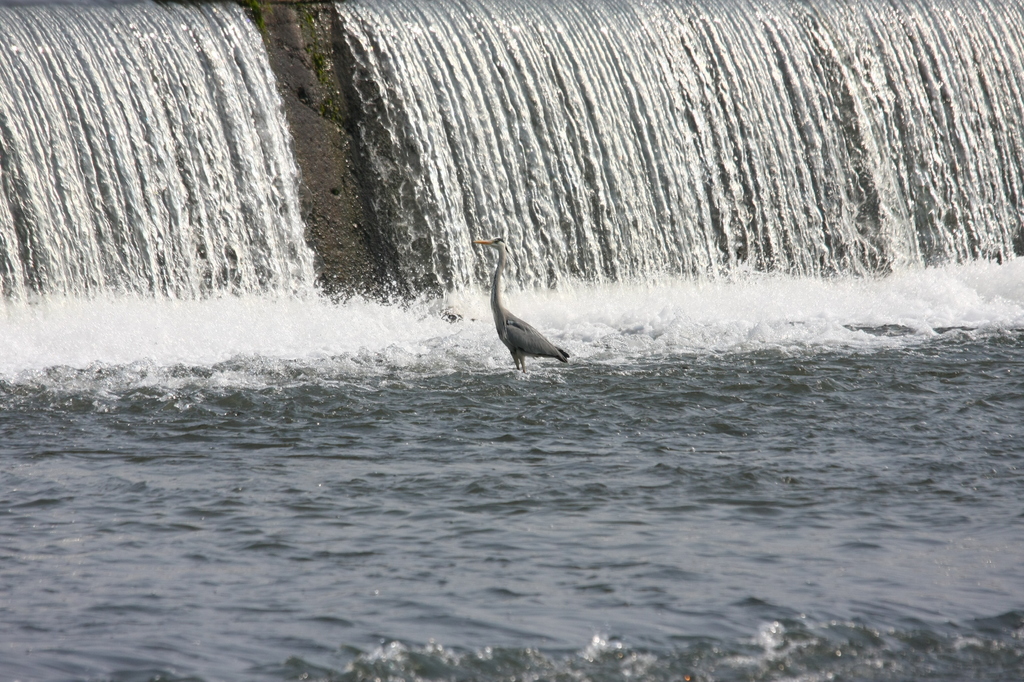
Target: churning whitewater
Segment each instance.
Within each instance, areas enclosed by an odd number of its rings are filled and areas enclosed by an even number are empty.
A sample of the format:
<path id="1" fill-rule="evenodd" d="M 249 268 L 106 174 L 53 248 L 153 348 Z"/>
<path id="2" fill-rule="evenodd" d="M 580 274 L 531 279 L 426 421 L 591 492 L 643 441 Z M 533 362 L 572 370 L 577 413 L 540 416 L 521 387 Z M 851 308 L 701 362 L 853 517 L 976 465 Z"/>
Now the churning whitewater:
<path id="1" fill-rule="evenodd" d="M 773 349 L 783 352 L 869 352 L 891 348 L 913 348 L 951 332 L 979 335 L 1014 333 L 1024 328 L 1024 260 L 1001 265 L 982 263 L 905 271 L 880 279 L 822 279 L 748 273 L 721 280 L 671 280 L 641 284 L 575 285 L 556 292 L 512 289 L 506 305 L 526 315 L 553 341 L 572 350 L 573 364 L 614 366 L 722 353 L 741 353 Z M 313 370 L 319 367 L 352 373 L 352 379 L 403 370 L 431 375 L 468 371 L 505 373 L 512 367 L 506 350 L 495 335 L 486 290 L 471 290 L 405 304 L 382 304 L 357 298 L 339 305 L 320 298 L 228 296 L 196 301 L 178 301 L 140 297 L 111 297 L 86 300 L 54 298 L 37 304 L 6 305 L 0 318 L 0 380 L 43 382 L 49 368 L 112 372 L 135 365 L 147 368 L 147 381 L 157 381 L 177 367 L 232 367 L 234 362 L 290 363 Z M 230 372 L 215 381 L 250 383 L 260 379 Z M 557 366 L 538 365 L 538 372 L 562 374 Z"/>

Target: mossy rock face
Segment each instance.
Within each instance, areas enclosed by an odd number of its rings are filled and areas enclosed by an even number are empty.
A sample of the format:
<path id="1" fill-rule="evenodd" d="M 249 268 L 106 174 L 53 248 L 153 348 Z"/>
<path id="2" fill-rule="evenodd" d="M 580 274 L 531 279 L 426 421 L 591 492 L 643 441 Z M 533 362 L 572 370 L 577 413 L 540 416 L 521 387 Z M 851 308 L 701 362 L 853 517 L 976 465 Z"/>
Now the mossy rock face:
<path id="1" fill-rule="evenodd" d="M 256 25 L 261 27 L 290 128 L 295 156 L 301 173 L 300 195 L 308 242 L 317 255 L 318 282 L 323 291 L 334 298 L 357 294 L 386 299 L 405 292 L 395 284 L 397 270 L 392 250 L 381 237 L 372 208 L 372 188 L 366 173 L 360 173 L 360 154 L 352 135 L 355 125 L 337 69 L 346 62 L 336 54 L 342 44 L 340 23 L 333 2 L 260 2 L 244 0 Z"/>
<path id="2" fill-rule="evenodd" d="M 266 25 L 264 15 L 264 5 L 267 3 L 262 3 L 257 0 L 238 0 L 239 4 L 246 8 L 255 25 L 266 38 Z"/>

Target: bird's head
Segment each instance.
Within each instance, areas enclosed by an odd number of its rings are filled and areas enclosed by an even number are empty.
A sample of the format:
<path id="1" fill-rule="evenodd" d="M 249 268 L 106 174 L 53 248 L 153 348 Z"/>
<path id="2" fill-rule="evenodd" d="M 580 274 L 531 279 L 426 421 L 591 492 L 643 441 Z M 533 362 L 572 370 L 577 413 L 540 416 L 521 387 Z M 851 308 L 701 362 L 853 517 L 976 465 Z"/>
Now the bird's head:
<path id="1" fill-rule="evenodd" d="M 512 249 L 508 245 L 506 241 L 500 237 L 490 239 L 488 240 L 474 240 L 474 244 L 489 246 L 499 251 L 499 255 L 505 253 L 514 264 L 518 267 L 518 264 Z"/>
<path id="2" fill-rule="evenodd" d="M 474 240 L 473 244 L 489 246 L 499 251 L 499 253 L 505 252 L 512 258 L 512 251 L 505 240 L 500 237 L 496 237 L 496 238 L 484 240 Z"/>

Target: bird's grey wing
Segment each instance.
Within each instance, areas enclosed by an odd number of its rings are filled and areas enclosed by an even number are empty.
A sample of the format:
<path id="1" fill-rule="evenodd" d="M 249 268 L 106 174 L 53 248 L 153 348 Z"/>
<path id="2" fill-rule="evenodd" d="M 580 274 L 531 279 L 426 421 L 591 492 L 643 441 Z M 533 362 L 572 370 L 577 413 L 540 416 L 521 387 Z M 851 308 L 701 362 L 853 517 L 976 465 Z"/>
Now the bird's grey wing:
<path id="1" fill-rule="evenodd" d="M 514 315 L 506 314 L 506 333 L 511 346 L 531 355 L 553 357 L 566 363 L 569 353 L 555 346 L 533 327 Z"/>

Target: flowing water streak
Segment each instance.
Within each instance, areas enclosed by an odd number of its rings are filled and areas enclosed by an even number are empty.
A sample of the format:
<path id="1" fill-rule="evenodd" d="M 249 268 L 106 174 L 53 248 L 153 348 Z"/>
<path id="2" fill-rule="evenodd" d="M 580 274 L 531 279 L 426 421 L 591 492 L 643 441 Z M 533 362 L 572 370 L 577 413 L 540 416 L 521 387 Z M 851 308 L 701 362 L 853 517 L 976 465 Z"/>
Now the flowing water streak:
<path id="1" fill-rule="evenodd" d="M 297 192 L 297 175 L 278 95 L 260 37 L 238 6 L 135 3 L 116 6 L 60 6 L 0 7 L 0 177 L 0 288 L 8 299 L 51 294 L 92 295 L 102 292 L 133 292 L 191 298 L 220 289 L 240 291 L 291 291 L 308 289 L 313 279 L 312 256 L 304 242 Z"/>
<path id="2" fill-rule="evenodd" d="M 373 2 L 339 3 L 353 70 L 353 91 L 362 105 L 361 144 L 380 185 L 375 208 L 389 226 L 408 280 L 422 287 L 456 288 L 485 280 L 487 265 L 470 250 L 473 237 L 504 235 L 520 248 L 517 279 L 527 285 L 552 285 L 570 278 L 631 279 L 656 271 L 693 274 L 749 267 L 806 274 L 886 271 L 898 266 L 980 258 L 1006 259 L 1021 251 L 1024 104 L 1022 7 L 1019 3 L 899 2 L 665 2 L 558 2 L 468 0 Z"/>

